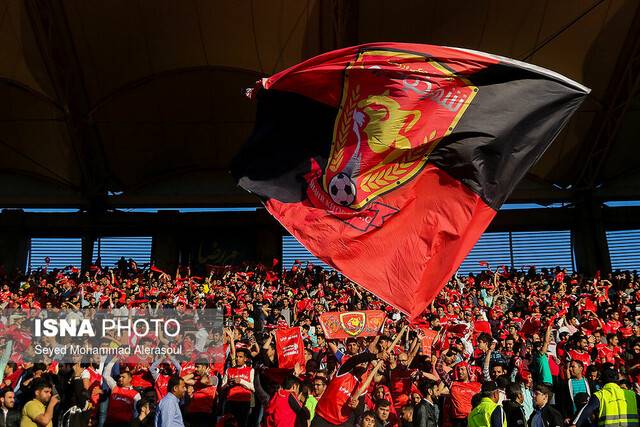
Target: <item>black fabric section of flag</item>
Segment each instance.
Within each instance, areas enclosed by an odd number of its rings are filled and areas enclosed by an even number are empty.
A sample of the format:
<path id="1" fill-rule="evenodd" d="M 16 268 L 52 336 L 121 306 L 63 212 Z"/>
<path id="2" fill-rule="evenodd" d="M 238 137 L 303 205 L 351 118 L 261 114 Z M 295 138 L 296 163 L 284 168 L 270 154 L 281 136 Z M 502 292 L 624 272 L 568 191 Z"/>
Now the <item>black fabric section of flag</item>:
<path id="1" fill-rule="evenodd" d="M 257 94 L 257 104 L 256 123 L 252 134 L 232 162 L 231 169 L 232 174 L 242 188 L 264 198 L 274 198 L 282 202 L 298 202 L 306 198 L 305 193 L 306 185 L 302 176 L 311 169 L 310 159 L 314 157 L 323 168 L 330 152 L 334 124 L 339 110 L 298 94 L 273 90 L 259 90 Z"/>
<path id="2" fill-rule="evenodd" d="M 457 124 L 452 134 L 441 141 L 429 156 L 429 161 L 463 183 L 476 193 L 491 207 L 498 210 L 518 183 L 546 150 L 585 97 L 585 93 L 558 80 L 551 80 L 540 74 L 502 62 L 469 77 L 471 83 L 479 89 L 469 108 Z"/>

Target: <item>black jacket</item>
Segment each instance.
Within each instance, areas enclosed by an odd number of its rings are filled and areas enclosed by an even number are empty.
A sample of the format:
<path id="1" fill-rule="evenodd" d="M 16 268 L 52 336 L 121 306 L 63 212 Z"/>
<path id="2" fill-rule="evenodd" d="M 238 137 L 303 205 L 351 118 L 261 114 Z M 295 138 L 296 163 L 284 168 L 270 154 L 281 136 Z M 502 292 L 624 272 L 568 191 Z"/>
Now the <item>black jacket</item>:
<path id="1" fill-rule="evenodd" d="M 576 405 L 578 410 L 574 410 L 574 402 L 572 394 L 570 385 L 574 383 L 572 379 L 571 382 L 567 381 L 562 382 L 559 388 L 559 392 L 556 396 L 556 402 L 561 406 L 557 406 L 562 412 L 564 414 L 570 418 L 573 418 L 582 407 L 584 405 Z M 587 391 L 590 397 L 592 391 L 589 382 L 587 380 Z"/>
<path id="2" fill-rule="evenodd" d="M 432 405 L 432 404 L 423 399 L 414 407 L 413 420 L 413 427 L 438 427 L 438 415 L 436 409 L 436 405 Z"/>
<path id="3" fill-rule="evenodd" d="M 522 405 L 517 403 L 510 400 L 504 400 L 502 404 L 505 412 L 507 423 L 507 427 L 525 427 L 527 424 L 527 420 Z"/>
<path id="4" fill-rule="evenodd" d="M 542 417 L 545 427 L 563 427 L 564 423 L 563 418 L 559 411 L 558 411 L 549 404 L 547 404 L 542 410 Z M 537 410 L 535 409 L 528 421 L 528 426 L 532 427 L 532 419 L 536 416 Z"/>
<path id="5" fill-rule="evenodd" d="M 19 427 L 20 423 L 21 415 L 20 411 L 15 408 L 8 410 L 5 418 L 4 413 L 0 408 L 0 427 Z"/>

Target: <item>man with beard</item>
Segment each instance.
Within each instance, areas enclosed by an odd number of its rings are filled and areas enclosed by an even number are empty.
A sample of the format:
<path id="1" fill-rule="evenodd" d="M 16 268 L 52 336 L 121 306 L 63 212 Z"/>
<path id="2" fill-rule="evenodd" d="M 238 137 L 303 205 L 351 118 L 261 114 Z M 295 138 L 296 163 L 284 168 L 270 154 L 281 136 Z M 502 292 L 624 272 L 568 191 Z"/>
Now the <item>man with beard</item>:
<path id="1" fill-rule="evenodd" d="M 412 372 L 409 368 L 409 355 L 403 352 L 398 355 L 396 366 L 390 366 L 388 374 L 390 389 L 394 406 L 397 413 L 409 401 L 409 397 L 411 393 L 413 381 Z"/>
<path id="2" fill-rule="evenodd" d="M 184 380 L 177 376 L 172 376 L 167 385 L 168 393 L 159 403 L 155 416 L 155 427 L 184 427 L 183 419 L 180 406 L 180 402 L 183 398 L 186 392 L 186 388 Z"/>
<path id="3" fill-rule="evenodd" d="M 20 425 L 22 427 L 52 427 L 52 421 L 55 407 L 59 402 L 59 395 L 52 395 L 52 385 L 42 379 L 35 379 L 33 386 L 35 397 L 24 406 L 22 410 L 22 415 Z"/>
<path id="4" fill-rule="evenodd" d="M 443 362 L 440 358 L 436 365 L 436 371 L 445 385 L 450 390 L 450 394 L 445 403 L 443 414 L 445 419 L 442 421 L 447 421 L 454 427 L 467 427 L 467 418 L 472 409 L 472 397 L 481 391 L 481 384 L 472 380 L 470 370 L 468 363 L 464 361 L 456 364 L 453 369 L 453 379 L 444 369 Z"/>
<path id="5" fill-rule="evenodd" d="M 4 390 L 0 392 L 0 427 L 18 427 L 20 423 L 20 412 L 14 407 L 15 403 L 15 393 L 11 390 Z"/>
<path id="6" fill-rule="evenodd" d="M 122 371 L 119 376 L 117 381 L 113 378 L 111 373 L 115 363 L 119 361 L 119 357 L 114 357 L 105 367 L 103 373 L 104 378 L 111 391 L 107 413 L 106 425 L 113 427 L 128 426 L 136 415 L 136 406 L 141 397 L 137 390 L 132 387 L 132 376 L 130 372 L 126 371 Z"/>

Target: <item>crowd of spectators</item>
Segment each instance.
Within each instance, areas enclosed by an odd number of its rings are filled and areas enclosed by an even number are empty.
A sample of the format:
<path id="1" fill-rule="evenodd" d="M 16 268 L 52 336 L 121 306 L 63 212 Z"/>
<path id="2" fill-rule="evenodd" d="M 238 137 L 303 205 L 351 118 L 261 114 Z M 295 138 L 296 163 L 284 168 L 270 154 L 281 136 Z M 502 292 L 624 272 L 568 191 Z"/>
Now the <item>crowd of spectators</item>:
<path id="1" fill-rule="evenodd" d="M 588 276 L 559 269 L 538 269 L 533 266 L 518 270 L 480 265 L 479 273 L 453 277 L 423 315 L 409 323 L 405 316 L 338 274 L 310 264 L 297 263 L 289 269 L 259 264 L 211 267 L 198 273 L 182 267 L 173 276 L 155 267 L 144 268 L 124 259 L 111 268 L 94 265 L 86 273 L 72 267 L 62 270 L 45 269 L 0 277 L 0 308 L 33 311 L 45 317 L 62 308 L 77 310 L 98 308 L 123 312 L 161 307 L 182 308 L 220 308 L 225 314 L 223 337 L 204 336 L 206 340 L 224 339 L 223 360 L 158 358 L 147 364 L 132 365 L 117 357 L 98 359 L 91 363 L 33 363 L 16 350 L 17 342 L 5 335 L 0 342 L 0 427 L 68 425 L 212 426 L 216 425 L 265 426 L 516 426 L 547 427 L 567 425 L 596 425 L 604 404 L 595 394 L 604 387 L 635 398 L 640 378 L 640 279 L 634 271 Z M 386 320 L 378 336 L 330 340 L 325 337 L 318 318 L 326 311 L 354 311 L 384 310 Z M 301 326 L 305 364 L 291 369 L 280 368 L 274 338 L 279 327 Z M 424 346 L 427 332 L 435 330 L 435 337 Z M 634 420 L 624 425 L 638 425 L 637 411 Z"/>

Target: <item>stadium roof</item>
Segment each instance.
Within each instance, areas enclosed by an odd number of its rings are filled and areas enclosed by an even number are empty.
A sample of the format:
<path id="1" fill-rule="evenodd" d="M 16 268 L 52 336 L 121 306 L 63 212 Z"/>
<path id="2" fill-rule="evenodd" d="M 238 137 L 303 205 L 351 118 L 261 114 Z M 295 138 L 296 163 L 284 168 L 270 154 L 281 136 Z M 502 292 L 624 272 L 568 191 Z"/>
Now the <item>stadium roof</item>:
<path id="1" fill-rule="evenodd" d="M 464 47 L 520 59 L 557 71 L 594 89 L 592 93 L 560 137 L 515 192 L 511 200 L 536 201 L 570 200 L 592 189 L 601 199 L 640 198 L 640 177 L 635 136 L 640 128 L 640 2 L 633 0 L 590 0 L 517 2 L 492 0 L 456 1 L 338 0 L 206 1 L 123 0 L 103 1 L 68 0 L 0 0 L 0 182 L 0 206 L 76 206 L 95 209 L 124 206 L 221 206 L 255 204 L 256 200 L 235 186 L 228 172 L 229 161 L 252 128 L 255 106 L 241 95 L 241 89 L 252 85 L 255 80 L 325 51 L 348 45 L 377 41 L 404 41 Z"/>

